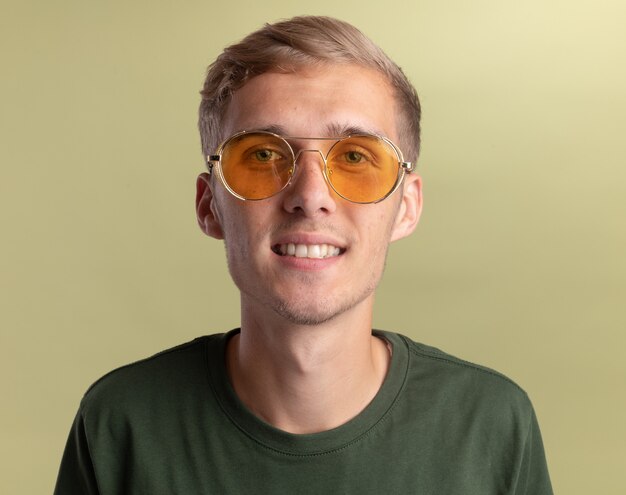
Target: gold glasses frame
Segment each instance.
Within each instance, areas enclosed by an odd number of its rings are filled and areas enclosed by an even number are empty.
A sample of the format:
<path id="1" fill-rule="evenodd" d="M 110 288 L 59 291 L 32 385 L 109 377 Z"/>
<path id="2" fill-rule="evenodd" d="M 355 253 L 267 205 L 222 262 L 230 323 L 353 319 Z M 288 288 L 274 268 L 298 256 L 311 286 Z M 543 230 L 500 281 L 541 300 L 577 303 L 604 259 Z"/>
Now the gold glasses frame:
<path id="1" fill-rule="evenodd" d="M 401 150 L 389 139 L 380 135 L 364 133 L 333 137 L 307 137 L 283 136 L 269 131 L 255 130 L 248 131 L 244 130 L 233 134 L 220 144 L 215 153 L 207 156 L 208 172 L 210 176 L 216 171 L 217 175 L 224 186 L 233 196 L 245 201 L 257 201 L 270 198 L 281 192 L 290 185 L 297 172 L 297 162 L 302 152 L 318 152 L 324 164 L 322 171 L 323 177 L 331 189 L 340 197 L 350 202 L 360 204 L 374 204 L 382 201 L 395 192 L 404 179 L 405 174 L 413 172 L 415 168 L 413 163 L 404 161 Z M 372 201 L 355 201 L 345 196 L 337 190 L 330 180 L 327 160 L 333 148 L 342 141 L 357 137 L 375 138 L 384 142 L 394 151 L 398 161 L 398 172 L 394 186 L 382 197 Z M 246 198 L 232 189 L 225 179 L 222 171 L 221 162 L 223 151 L 230 142 L 247 134 L 260 134 L 279 139 L 284 142 L 291 155 L 292 170 L 288 180 L 281 188 L 271 195 L 261 198 Z M 328 149 L 325 156 L 320 148 L 303 148 L 295 152 L 289 141 L 336 141 Z"/>

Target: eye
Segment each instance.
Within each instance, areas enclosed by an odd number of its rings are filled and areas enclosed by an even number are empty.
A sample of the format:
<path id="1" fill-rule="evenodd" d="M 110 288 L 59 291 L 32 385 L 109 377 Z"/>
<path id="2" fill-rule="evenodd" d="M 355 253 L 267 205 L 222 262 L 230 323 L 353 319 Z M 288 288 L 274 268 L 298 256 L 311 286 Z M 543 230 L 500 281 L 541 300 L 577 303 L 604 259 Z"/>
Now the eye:
<path id="1" fill-rule="evenodd" d="M 272 160 L 273 159 L 278 159 L 279 155 L 273 151 L 268 149 L 261 149 L 254 152 L 254 155 L 257 160 L 263 162 L 267 162 Z"/>
<path id="2" fill-rule="evenodd" d="M 345 153 L 345 158 L 348 163 L 360 163 L 363 159 L 363 155 L 360 153 L 356 151 L 349 151 Z"/>

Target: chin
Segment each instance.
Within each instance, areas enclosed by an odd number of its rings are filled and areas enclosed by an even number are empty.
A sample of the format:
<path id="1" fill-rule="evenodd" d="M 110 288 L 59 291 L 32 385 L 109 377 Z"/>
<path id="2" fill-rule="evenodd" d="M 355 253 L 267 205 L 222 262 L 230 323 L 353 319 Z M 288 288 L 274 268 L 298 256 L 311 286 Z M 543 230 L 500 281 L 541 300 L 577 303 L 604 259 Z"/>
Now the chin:
<path id="1" fill-rule="evenodd" d="M 323 310 L 313 310 L 306 308 L 294 308 L 293 306 L 286 304 L 281 304 L 273 308 L 279 315 L 292 323 L 299 325 L 308 326 L 320 325 L 329 321 L 336 317 L 340 312 L 331 310 L 330 308 L 326 308 Z"/>
<path id="2" fill-rule="evenodd" d="M 366 300 L 372 292 L 364 291 L 360 296 L 344 300 L 342 304 L 338 304 L 338 300 L 330 297 L 316 299 L 313 304 L 303 304 L 303 300 L 291 301 L 282 300 L 271 306 L 278 315 L 295 324 L 312 326 L 319 325 L 328 322 L 354 309 Z"/>

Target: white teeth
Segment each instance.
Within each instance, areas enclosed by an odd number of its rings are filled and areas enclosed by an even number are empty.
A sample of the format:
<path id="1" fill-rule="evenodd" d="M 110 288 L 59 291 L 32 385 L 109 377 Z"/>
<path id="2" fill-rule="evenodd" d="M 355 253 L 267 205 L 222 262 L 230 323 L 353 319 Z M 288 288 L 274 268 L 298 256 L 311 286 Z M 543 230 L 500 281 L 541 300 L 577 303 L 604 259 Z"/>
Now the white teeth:
<path id="1" fill-rule="evenodd" d="M 340 253 L 340 248 L 326 244 L 315 244 L 311 245 L 287 243 L 289 244 L 281 244 L 278 248 L 280 254 L 285 255 L 294 256 L 300 258 L 322 259 L 323 258 L 338 256 Z"/>
<path id="2" fill-rule="evenodd" d="M 308 250 L 306 245 L 299 244 L 295 246 L 295 256 L 301 258 L 308 257 Z"/>
<path id="3" fill-rule="evenodd" d="M 308 249 L 308 257 L 315 258 L 321 258 L 321 247 L 318 245 L 310 245 Z"/>

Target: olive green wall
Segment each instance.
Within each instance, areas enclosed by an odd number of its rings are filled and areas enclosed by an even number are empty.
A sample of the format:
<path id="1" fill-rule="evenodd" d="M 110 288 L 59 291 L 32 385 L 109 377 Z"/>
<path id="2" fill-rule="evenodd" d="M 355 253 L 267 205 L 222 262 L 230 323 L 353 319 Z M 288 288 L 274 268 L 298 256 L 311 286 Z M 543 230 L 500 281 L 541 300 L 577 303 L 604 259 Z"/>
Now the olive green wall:
<path id="1" fill-rule="evenodd" d="M 225 330 L 238 325 L 238 297 L 225 269 L 222 245 L 203 236 L 194 224 L 194 176 L 204 169 L 194 120 L 204 68 L 225 46 L 267 21 L 305 13 L 328 14 L 353 22 L 380 44 L 404 69 L 421 94 L 424 112 L 423 154 L 419 166 L 425 182 L 425 211 L 416 235 L 393 246 L 377 303 L 376 326 L 401 331 L 419 340 L 506 373 L 528 390 L 539 415 L 556 492 L 566 494 L 621 494 L 625 444 L 626 330 L 626 207 L 626 5 L 623 1 L 392 0 L 370 4 L 360 1 L 138 1 L 2 1 L 0 26 L 0 215 L 2 234 L 0 266 L 1 493 L 50 494 L 71 420 L 86 387 L 106 371 L 201 334 Z"/>

